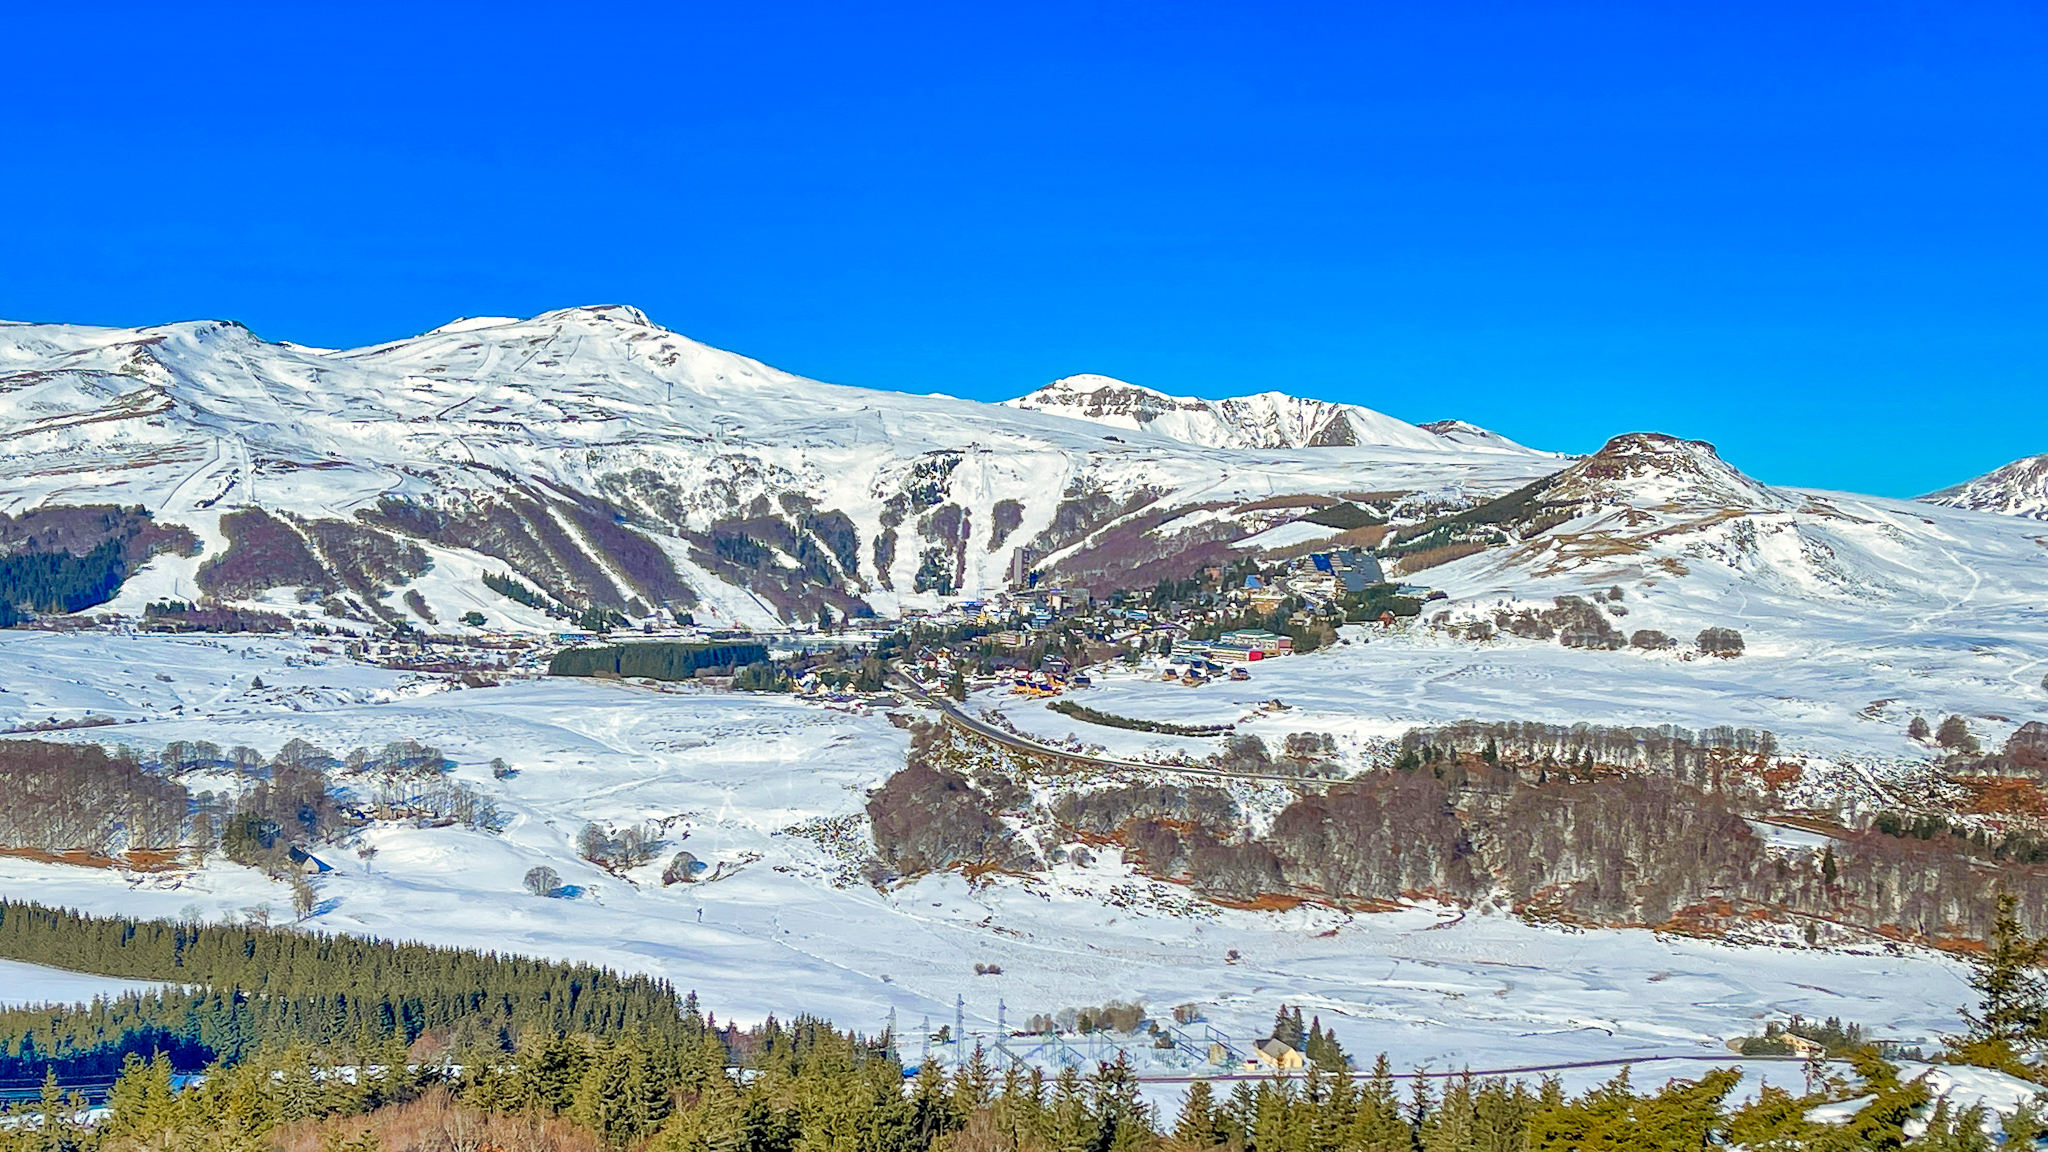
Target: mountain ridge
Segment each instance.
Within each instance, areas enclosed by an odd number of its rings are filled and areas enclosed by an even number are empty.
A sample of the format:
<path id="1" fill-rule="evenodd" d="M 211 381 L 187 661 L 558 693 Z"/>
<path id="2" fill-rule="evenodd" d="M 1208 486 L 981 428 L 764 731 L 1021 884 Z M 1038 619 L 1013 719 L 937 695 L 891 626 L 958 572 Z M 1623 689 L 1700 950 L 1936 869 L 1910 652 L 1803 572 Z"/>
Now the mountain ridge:
<path id="1" fill-rule="evenodd" d="M 1953 507 L 2048 521 L 2048 453 L 2019 459 L 1974 479 L 1920 497 L 1921 501 Z"/>
<path id="2" fill-rule="evenodd" d="M 1343 447 L 1377 445 L 1432 452 L 1470 449 L 1533 453 L 1517 443 L 1471 425 L 1455 422 L 1457 435 L 1407 423 L 1362 406 L 1305 398 L 1275 391 L 1211 400 L 1169 394 L 1108 376 L 1083 374 L 1065 377 L 1002 404 L 1016 409 L 1054 413 L 1130 431 L 1149 431 L 1187 443 L 1210 447 L 1253 449 Z"/>
<path id="3" fill-rule="evenodd" d="M 197 534 L 201 553 L 189 563 L 154 560 L 116 606 L 135 610 L 149 597 L 214 598 L 386 622 L 418 619 L 413 593 L 442 621 L 473 611 L 530 628 L 552 627 L 534 612 L 477 590 L 483 573 L 517 571 L 559 606 L 620 612 L 632 619 L 688 611 L 715 621 L 759 625 L 924 606 L 1003 587 L 1019 549 L 1050 571 L 1078 556 L 1073 574 L 1099 573 L 1086 556 L 1165 565 L 1227 558 L 1235 542 L 1285 517 L 1255 505 L 1273 497 L 1388 488 L 1499 492 L 1548 469 L 1547 457 L 1476 450 L 1444 441 L 1251 454 L 1134 431 L 1118 438 L 1062 414 L 815 382 L 668 331 L 627 305 L 558 309 L 527 320 L 479 316 L 366 348 L 330 350 L 263 341 L 240 324 L 201 320 L 139 329 L 15 324 L 0 326 L 0 434 L 10 442 L 1 512 L 54 504 L 138 505 Z M 417 567 L 365 585 L 342 556 L 424 549 Z M 247 560 L 268 548 L 295 558 L 268 571 Z"/>

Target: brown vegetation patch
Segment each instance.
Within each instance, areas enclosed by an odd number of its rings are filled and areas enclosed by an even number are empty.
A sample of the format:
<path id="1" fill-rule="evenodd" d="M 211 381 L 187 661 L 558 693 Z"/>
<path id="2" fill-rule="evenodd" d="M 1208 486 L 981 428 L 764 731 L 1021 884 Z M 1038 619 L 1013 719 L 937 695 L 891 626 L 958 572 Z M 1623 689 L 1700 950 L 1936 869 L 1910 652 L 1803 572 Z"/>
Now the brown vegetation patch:
<path id="1" fill-rule="evenodd" d="M 1798 763 L 1780 762 L 1772 766 L 1761 769 L 1759 775 L 1766 788 L 1774 791 L 1779 790 L 1788 785 L 1797 783 L 1803 777 L 1803 769 Z"/>
<path id="2" fill-rule="evenodd" d="M 1224 507 L 1222 503 L 1206 503 L 1166 509 L 1150 508 L 1102 530 L 1092 541 L 1056 565 L 1057 577 L 1101 593 L 1106 590 L 1148 588 L 1162 580 L 1182 578 L 1192 569 L 1229 563 L 1239 552 L 1231 543 L 1244 535 L 1244 526 L 1228 520 L 1212 520 L 1180 531 L 1172 523 L 1196 511 Z"/>
<path id="3" fill-rule="evenodd" d="M 1964 811 L 1972 814 L 2048 818 L 2048 797 L 2044 797 L 2037 783 L 2027 779 L 2007 777 L 1964 777 L 1955 777 L 1950 781 L 1970 794 Z"/>
<path id="4" fill-rule="evenodd" d="M 181 850 L 139 850 L 113 855 L 104 855 L 80 849 L 53 852 L 35 848 L 0 847 L 0 856 L 28 860 L 37 863 L 152 873 L 176 871 L 181 867 L 182 854 Z"/>
<path id="5" fill-rule="evenodd" d="M 1371 525 L 1349 530 L 1304 543 L 1266 550 L 1263 555 L 1269 559 L 1285 560 L 1316 553 L 1330 552 L 1341 549 L 1373 549 L 1378 547 L 1390 530 L 1388 525 Z"/>
<path id="6" fill-rule="evenodd" d="M 276 1152 L 331 1152 L 335 1148 L 371 1147 L 387 1152 L 611 1152 L 595 1133 L 566 1119 L 528 1114 L 493 1114 L 458 1102 L 446 1089 L 433 1088 L 416 1100 L 381 1108 L 362 1116 L 325 1118 L 288 1124 L 270 1136 Z"/>
<path id="7" fill-rule="evenodd" d="M 1476 541 L 1449 544 L 1403 556 L 1394 565 L 1395 573 L 1404 576 L 1477 554 L 1486 550 L 1488 545 Z"/>
<path id="8" fill-rule="evenodd" d="M 1281 894 L 1264 894 L 1248 898 L 1235 898 L 1210 894 L 1206 898 L 1212 903 L 1232 909 L 1251 911 L 1291 911 L 1309 902 L 1300 896 Z"/>
<path id="9" fill-rule="evenodd" d="M 273 587 L 296 586 L 322 591 L 332 587 L 328 575 L 302 536 L 287 523 L 259 508 L 240 509 L 221 517 L 220 526 L 229 546 L 198 569 L 197 582 L 208 592 L 229 599 L 247 599 Z"/>
<path id="10" fill-rule="evenodd" d="M 1297 494 L 1271 497 L 1238 505 L 1233 511 L 1239 513 L 1298 508 L 1318 509 L 1330 506 L 1339 502 L 1333 497 L 1310 494 Z"/>

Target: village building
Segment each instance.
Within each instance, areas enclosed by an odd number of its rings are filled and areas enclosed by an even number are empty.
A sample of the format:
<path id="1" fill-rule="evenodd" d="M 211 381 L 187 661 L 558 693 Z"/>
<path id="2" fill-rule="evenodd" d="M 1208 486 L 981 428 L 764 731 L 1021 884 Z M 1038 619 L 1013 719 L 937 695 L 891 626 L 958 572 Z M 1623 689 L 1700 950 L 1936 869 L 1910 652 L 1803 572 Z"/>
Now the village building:
<path id="1" fill-rule="evenodd" d="M 1259 629 L 1240 629 L 1224 633 L 1212 649 L 1212 655 L 1218 658 L 1242 661 L 1291 654 L 1293 641 L 1291 637 Z"/>
<path id="2" fill-rule="evenodd" d="M 1285 1072 L 1299 1071 L 1304 1069 L 1306 1062 L 1303 1054 L 1291 1046 L 1275 1038 L 1267 1038 L 1254 1045 L 1252 1054 L 1245 1062 L 1247 1070 L 1267 1070 Z"/>

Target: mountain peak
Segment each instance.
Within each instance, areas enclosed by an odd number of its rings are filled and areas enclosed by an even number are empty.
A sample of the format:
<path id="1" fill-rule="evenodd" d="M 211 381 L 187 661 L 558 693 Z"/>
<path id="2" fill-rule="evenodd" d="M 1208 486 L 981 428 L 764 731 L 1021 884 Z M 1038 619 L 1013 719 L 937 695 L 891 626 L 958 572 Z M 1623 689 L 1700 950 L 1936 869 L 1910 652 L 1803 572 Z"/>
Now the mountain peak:
<path id="1" fill-rule="evenodd" d="M 589 323 L 609 323 L 644 328 L 657 328 L 638 307 L 620 304 L 576 306 L 543 313 L 533 319 L 535 323 L 574 321 Z"/>
<path id="2" fill-rule="evenodd" d="M 1392 447 L 1433 453 L 1480 445 L 1448 443 L 1446 439 L 1370 409 L 1270 391 L 1218 400 L 1175 396 L 1108 376 L 1082 374 L 1059 379 L 1029 394 L 1004 402 L 1011 407 L 1080 419 L 1133 431 L 1145 431 L 1198 446 L 1235 449 L 1280 449 L 1330 447 Z"/>
<path id="3" fill-rule="evenodd" d="M 1550 499 L 1692 510 L 1754 510 L 1791 508 L 1799 502 L 1751 478 L 1723 460 L 1712 443 L 1653 432 L 1632 432 L 1613 437 L 1598 452 L 1559 474 L 1552 485 Z"/>
<path id="4" fill-rule="evenodd" d="M 1923 501 L 1947 506 L 2043 520 L 2048 520 L 2048 453 L 2020 459 L 1968 482 L 1921 497 Z"/>

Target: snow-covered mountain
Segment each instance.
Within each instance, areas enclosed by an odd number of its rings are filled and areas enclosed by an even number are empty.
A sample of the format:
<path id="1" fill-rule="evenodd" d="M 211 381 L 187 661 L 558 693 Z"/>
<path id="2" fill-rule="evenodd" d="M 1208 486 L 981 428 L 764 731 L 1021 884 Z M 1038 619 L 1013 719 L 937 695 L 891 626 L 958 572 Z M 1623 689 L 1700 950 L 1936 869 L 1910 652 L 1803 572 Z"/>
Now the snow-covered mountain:
<path id="1" fill-rule="evenodd" d="M 1074 575 L 1208 561 L 1277 517 L 1250 505 L 1281 495 L 1451 488 L 1482 495 L 1508 490 L 1556 466 L 1545 455 L 1460 444 L 1380 416 L 1384 431 L 1369 432 L 1361 411 L 1328 406 L 1352 447 L 1248 453 L 1136 430 L 1115 438 L 1068 414 L 823 384 L 696 342 L 620 306 L 566 309 L 525 320 L 476 317 L 390 344 L 338 352 L 264 341 L 234 323 L 196 322 L 134 330 L 0 323 L 0 512 L 83 505 L 138 506 L 197 535 L 196 555 L 157 555 L 115 604 L 130 611 L 160 596 L 279 606 L 360 619 L 453 621 L 478 610 L 495 625 L 552 628 L 542 614 L 483 586 L 483 575 L 508 572 L 561 606 L 614 608 L 632 618 L 689 610 L 705 621 L 761 624 L 921 605 L 1001 587 L 1018 549 L 1044 569 L 1075 561 Z M 1300 443 L 1316 439 L 1304 402 L 1265 400 Z"/>
<path id="2" fill-rule="evenodd" d="M 1910 501 L 1773 487 L 1749 477 L 1723 460 L 1708 443 L 1640 432 L 1613 438 L 1601 451 L 1533 484 L 1457 516 L 1458 537 L 1492 545 L 1429 569 L 1429 581 L 1453 594 L 1458 619 L 1497 621 L 1556 597 L 1623 588 L 1626 605 L 1580 612 L 1594 645 L 1613 645 L 1643 629 L 1683 640 L 1710 626 L 1746 630 L 1780 654 L 1826 652 L 1845 660 L 1925 667 L 1953 629 L 1964 629 L 1981 654 L 2045 641 L 2035 608 L 2048 584 L 2048 552 L 2027 522 Z"/>
<path id="3" fill-rule="evenodd" d="M 1507 451 L 1534 451 L 1501 434 L 1461 420 L 1446 419 L 1421 423 L 1418 427 L 1455 443 L 1472 447 L 1489 448 Z"/>
<path id="4" fill-rule="evenodd" d="M 1965 483 L 1920 498 L 1930 503 L 2024 517 L 2048 520 L 2048 453 L 2021 459 Z"/>
<path id="5" fill-rule="evenodd" d="M 1038 390 L 1005 403 L 1013 408 L 1058 414 L 1129 430 L 1144 430 L 1182 442 L 1211 447 L 1258 449 L 1382 446 L 1429 452 L 1470 449 L 1531 454 L 1529 449 L 1475 427 L 1452 421 L 1442 431 L 1415 426 L 1366 408 L 1269 392 L 1218 400 L 1173 396 L 1106 376 L 1086 374 L 1062 378 Z"/>

